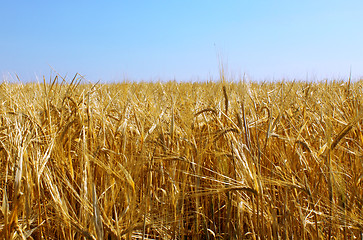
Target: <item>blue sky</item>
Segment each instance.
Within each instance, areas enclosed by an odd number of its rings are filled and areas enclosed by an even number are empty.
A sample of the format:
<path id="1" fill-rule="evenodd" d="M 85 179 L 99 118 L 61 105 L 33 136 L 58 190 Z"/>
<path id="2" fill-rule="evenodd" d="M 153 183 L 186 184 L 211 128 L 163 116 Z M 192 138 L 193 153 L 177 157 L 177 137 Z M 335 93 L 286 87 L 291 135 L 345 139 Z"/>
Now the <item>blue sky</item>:
<path id="1" fill-rule="evenodd" d="M 223 63 L 230 78 L 238 79 L 243 75 L 252 80 L 294 79 L 307 80 L 321 80 L 325 78 L 347 79 L 351 70 L 353 78 L 363 77 L 363 1 L 283 1 L 279 0 L 251 1 L 244 0 L 236 1 L 103 1 L 35 1 L 2 1 L 0 9 L 2 20 L 0 24 L 0 71 L 3 79 L 7 79 L 17 73 L 22 81 L 35 81 L 43 76 L 55 75 L 53 69 L 63 76 L 71 77 L 78 72 L 90 81 L 115 82 L 127 79 L 133 81 L 148 80 L 218 80 L 220 61 Z"/>

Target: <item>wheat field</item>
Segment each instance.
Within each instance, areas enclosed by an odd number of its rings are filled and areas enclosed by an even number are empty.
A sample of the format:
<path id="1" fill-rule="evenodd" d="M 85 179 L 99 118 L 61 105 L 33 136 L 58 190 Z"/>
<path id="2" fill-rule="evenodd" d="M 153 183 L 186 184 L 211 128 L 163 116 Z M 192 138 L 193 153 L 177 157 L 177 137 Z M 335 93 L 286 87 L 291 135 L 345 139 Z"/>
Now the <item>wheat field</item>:
<path id="1" fill-rule="evenodd" d="M 67 83 L 57 77 L 48 83 L 21 84 L 3 82 L 0 86 L 0 235 L 4 239 L 308 239 L 362 239 L 363 231 L 363 124 L 362 93 L 363 81 L 351 82 L 335 81 L 313 82 L 220 82 L 180 83 L 174 82 L 152 83 L 87 84 L 77 75 Z"/>

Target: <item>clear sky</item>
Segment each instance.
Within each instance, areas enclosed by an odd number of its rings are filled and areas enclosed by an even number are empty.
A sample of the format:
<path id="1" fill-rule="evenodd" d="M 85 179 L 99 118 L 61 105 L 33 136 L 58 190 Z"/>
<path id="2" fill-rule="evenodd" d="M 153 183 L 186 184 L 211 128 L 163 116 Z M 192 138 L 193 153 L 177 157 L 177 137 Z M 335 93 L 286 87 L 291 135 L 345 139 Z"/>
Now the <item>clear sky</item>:
<path id="1" fill-rule="evenodd" d="M 208 0 L 161 1 L 157 0 L 149 1 L 39 1 L 22 1 L 1 1 L 0 6 L 1 19 L 0 24 L 0 72 L 4 80 L 17 73 L 22 81 L 35 81 L 37 77 L 54 75 L 53 69 L 62 75 L 70 78 L 77 72 L 85 76 L 88 81 L 115 82 L 127 79 L 135 81 L 146 80 L 218 80 L 220 61 L 225 65 L 229 76 L 237 79 L 245 74 L 250 80 L 297 79 L 321 80 L 325 78 L 347 79 L 351 70 L 353 78 L 363 77 L 363 1 L 307 0 L 303 1 L 261 0 L 218 1 Z"/>

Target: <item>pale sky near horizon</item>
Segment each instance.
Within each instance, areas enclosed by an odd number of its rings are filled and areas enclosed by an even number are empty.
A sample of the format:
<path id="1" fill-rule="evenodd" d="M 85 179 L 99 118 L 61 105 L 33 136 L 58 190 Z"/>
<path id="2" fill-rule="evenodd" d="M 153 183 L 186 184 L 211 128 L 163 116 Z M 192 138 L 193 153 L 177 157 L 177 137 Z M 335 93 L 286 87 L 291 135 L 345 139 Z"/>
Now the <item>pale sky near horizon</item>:
<path id="1" fill-rule="evenodd" d="M 314 0 L 300 1 L 250 1 L 244 0 L 236 1 L 158 1 L 35 1 L 1 1 L 0 71 L 3 79 L 13 79 L 16 73 L 25 82 L 54 76 L 56 72 L 71 79 L 75 73 L 81 73 L 88 81 L 117 82 L 126 79 L 132 81 L 167 80 L 188 81 L 218 80 L 220 64 L 222 61 L 228 76 L 236 80 L 245 75 L 249 80 L 278 80 L 283 79 L 294 80 L 348 79 L 351 70 L 352 78 L 363 78 L 363 1 L 318 1 Z"/>

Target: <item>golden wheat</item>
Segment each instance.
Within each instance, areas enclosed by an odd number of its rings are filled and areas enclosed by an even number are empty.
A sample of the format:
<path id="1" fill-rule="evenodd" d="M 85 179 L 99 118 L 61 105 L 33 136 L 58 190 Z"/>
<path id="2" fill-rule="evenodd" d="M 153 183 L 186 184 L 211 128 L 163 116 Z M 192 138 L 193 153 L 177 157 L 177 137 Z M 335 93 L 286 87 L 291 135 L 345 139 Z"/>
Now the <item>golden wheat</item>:
<path id="1" fill-rule="evenodd" d="M 321 83 L 293 82 L 257 83 L 233 82 L 179 83 L 173 82 L 157 83 L 85 84 L 76 76 L 70 83 L 58 82 L 58 76 L 51 83 L 25 84 L 2 83 L 0 87 L 0 148 L 1 188 L 0 235 L 5 239 L 290 239 L 327 239 L 334 235 L 336 239 L 359 239 L 363 233 L 362 205 L 363 201 L 362 177 L 363 173 L 362 81 L 350 83 L 336 81 Z"/>

